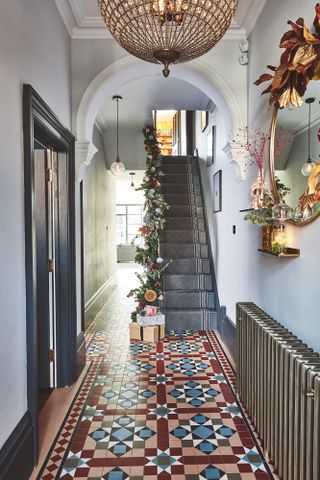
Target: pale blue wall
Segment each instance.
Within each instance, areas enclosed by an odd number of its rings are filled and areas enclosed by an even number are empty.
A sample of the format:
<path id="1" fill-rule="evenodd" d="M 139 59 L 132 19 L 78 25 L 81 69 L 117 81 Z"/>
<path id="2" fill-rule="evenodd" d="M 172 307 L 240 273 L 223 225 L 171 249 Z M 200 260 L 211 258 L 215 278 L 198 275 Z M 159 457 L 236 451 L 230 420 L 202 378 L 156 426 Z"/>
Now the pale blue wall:
<path id="1" fill-rule="evenodd" d="M 301 248 L 301 257 L 293 260 L 282 260 L 265 255 L 259 255 L 254 250 L 251 254 L 257 257 L 256 267 L 259 274 L 259 283 L 253 287 L 253 297 L 256 297 L 260 306 L 289 328 L 297 335 L 316 350 L 320 351 L 320 318 L 318 302 L 320 261 L 319 239 L 320 235 L 320 219 L 316 222 L 303 228 L 295 227 L 288 228 L 290 246 Z M 298 0 L 268 0 L 260 18 L 250 37 L 249 92 L 249 106 L 250 124 L 260 125 L 264 128 L 269 128 L 271 121 L 272 110 L 268 108 L 268 96 L 261 97 L 262 86 L 256 87 L 252 84 L 262 73 L 266 72 L 266 64 L 279 65 L 280 54 L 284 51 L 279 49 L 279 43 L 282 36 L 291 27 L 286 23 L 289 19 L 295 21 L 300 17 L 304 17 L 311 26 L 315 15 L 314 10 L 315 2 L 302 2 Z"/>
<path id="2" fill-rule="evenodd" d="M 22 127 L 22 83 L 30 83 L 49 105 L 67 127 L 71 127 L 70 70 L 70 39 L 53 0 L 11 0 L 0 2 L 0 142 L 1 148 L 0 171 L 0 222 L 1 226 L 0 243 L 1 260 L 0 277 L 0 306 L 1 324 L 0 349 L 0 448 L 27 410 L 26 357 L 26 317 L 24 251 L 25 247 L 24 228 L 23 134 Z"/>

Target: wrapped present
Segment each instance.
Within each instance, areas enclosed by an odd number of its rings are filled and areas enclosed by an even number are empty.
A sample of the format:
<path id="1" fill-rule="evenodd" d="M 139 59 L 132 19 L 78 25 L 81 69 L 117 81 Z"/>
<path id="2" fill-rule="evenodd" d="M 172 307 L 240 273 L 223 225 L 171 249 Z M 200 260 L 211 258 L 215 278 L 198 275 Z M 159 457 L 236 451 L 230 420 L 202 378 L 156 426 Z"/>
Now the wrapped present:
<path id="1" fill-rule="evenodd" d="M 165 327 L 164 323 L 160 325 L 156 325 L 142 326 L 135 322 L 130 324 L 130 338 L 133 340 L 138 340 L 153 343 L 157 342 L 161 340 L 165 337 Z"/>
<path id="2" fill-rule="evenodd" d="M 160 312 L 159 312 L 155 315 L 150 316 L 137 314 L 137 323 L 142 326 L 160 325 L 164 325 L 165 323 L 165 315 Z"/>
<path id="3" fill-rule="evenodd" d="M 148 316 L 156 316 L 158 312 L 158 307 L 154 306 L 151 306 L 149 305 L 144 307 L 144 311 L 147 317 Z"/>

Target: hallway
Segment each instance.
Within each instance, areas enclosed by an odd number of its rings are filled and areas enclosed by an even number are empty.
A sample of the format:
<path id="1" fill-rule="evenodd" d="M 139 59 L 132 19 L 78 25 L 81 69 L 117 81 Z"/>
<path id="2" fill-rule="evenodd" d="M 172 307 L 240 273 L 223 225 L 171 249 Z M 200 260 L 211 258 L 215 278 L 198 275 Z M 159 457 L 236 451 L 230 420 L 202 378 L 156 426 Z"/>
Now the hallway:
<path id="1" fill-rule="evenodd" d="M 162 342 L 155 344 L 128 341 L 128 321 L 133 301 L 125 296 L 135 283 L 134 264 L 120 265 L 118 272 L 119 286 L 99 314 L 87 334 L 87 360 L 90 366 L 56 441 L 52 446 L 46 462 L 37 478 L 45 480 L 56 479 L 122 480 L 129 478 L 134 480 L 151 479 L 170 480 L 222 479 L 226 480 L 257 479 L 274 479 L 262 457 L 259 448 L 235 399 L 233 391 L 234 372 L 214 333 L 183 331 L 170 335 Z"/>

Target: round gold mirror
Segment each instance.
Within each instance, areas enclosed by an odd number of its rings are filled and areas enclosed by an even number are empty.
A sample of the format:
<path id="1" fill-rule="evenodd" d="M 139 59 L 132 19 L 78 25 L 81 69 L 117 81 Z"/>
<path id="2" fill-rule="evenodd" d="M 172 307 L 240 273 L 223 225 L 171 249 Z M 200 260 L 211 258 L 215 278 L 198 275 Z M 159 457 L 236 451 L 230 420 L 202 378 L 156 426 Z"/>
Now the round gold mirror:
<path id="1" fill-rule="evenodd" d="M 319 156 L 320 150 L 320 111 L 319 102 L 320 96 L 313 95 L 309 94 L 300 108 L 275 109 L 272 120 L 270 144 L 270 170 L 272 187 L 275 203 L 279 203 L 282 199 L 294 210 L 294 217 L 288 222 L 301 226 L 311 223 L 320 216 L 320 160 Z"/>

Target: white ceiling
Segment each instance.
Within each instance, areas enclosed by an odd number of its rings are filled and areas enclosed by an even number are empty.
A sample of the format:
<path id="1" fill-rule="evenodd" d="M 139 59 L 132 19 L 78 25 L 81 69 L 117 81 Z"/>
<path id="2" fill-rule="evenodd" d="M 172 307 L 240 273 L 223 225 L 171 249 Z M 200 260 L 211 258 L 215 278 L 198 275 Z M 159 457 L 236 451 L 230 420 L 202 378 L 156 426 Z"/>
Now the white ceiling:
<path id="1" fill-rule="evenodd" d="M 110 34 L 105 27 L 98 8 L 97 0 L 55 0 L 57 7 L 68 30 L 72 38 L 79 39 L 92 39 L 111 38 Z M 251 32 L 267 0 L 239 0 L 237 11 L 232 24 L 230 28 L 223 39 L 240 39 L 247 38 Z"/>
<path id="2" fill-rule="evenodd" d="M 103 130 L 110 127 L 114 126 L 116 118 L 116 105 L 112 98 L 113 94 L 119 94 L 124 98 L 119 104 L 119 117 L 122 127 L 128 127 L 146 125 L 152 123 L 152 110 L 204 110 L 213 108 L 212 102 L 204 93 L 194 86 L 182 80 L 171 77 L 165 79 L 159 71 L 159 76 L 145 77 L 129 83 L 121 87 L 106 99 L 98 114 L 98 123 Z"/>

